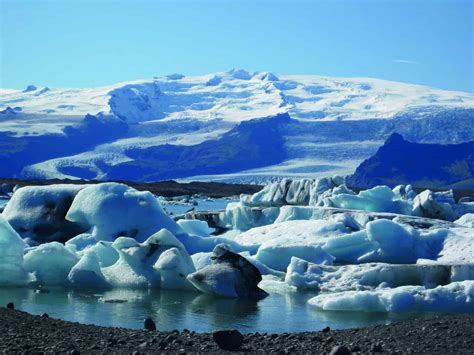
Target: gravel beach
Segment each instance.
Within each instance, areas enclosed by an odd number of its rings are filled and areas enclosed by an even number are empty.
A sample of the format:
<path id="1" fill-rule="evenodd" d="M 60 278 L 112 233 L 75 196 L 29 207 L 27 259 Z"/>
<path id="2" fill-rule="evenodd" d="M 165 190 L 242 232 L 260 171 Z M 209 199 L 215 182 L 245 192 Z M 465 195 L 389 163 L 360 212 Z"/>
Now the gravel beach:
<path id="1" fill-rule="evenodd" d="M 350 352 L 367 353 L 381 352 L 396 353 L 427 353 L 431 354 L 474 353 L 474 314 L 437 316 L 429 319 L 403 321 L 389 325 L 383 325 L 357 329 L 338 330 L 334 331 L 323 327 L 321 331 L 315 332 L 273 334 L 259 333 L 244 334 L 242 345 L 238 352 L 281 353 L 330 353 L 345 354 Z M 7 354 L 16 353 L 67 353 L 71 354 L 88 353 L 173 353 L 222 352 L 210 333 L 196 333 L 192 331 L 182 331 L 164 332 L 101 327 L 57 320 L 45 316 L 36 316 L 16 310 L 0 308 L 0 352 Z"/>

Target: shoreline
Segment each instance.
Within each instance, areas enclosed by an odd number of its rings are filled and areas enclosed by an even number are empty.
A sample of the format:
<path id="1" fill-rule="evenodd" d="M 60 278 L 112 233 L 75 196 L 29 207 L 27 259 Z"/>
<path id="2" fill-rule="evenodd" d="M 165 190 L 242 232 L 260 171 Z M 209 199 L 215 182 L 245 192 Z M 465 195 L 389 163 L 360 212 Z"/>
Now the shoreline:
<path id="1" fill-rule="evenodd" d="M 362 328 L 335 330 L 324 329 L 325 325 L 321 324 L 321 331 L 294 333 L 271 334 L 263 333 L 243 333 L 243 344 L 238 352 L 318 353 L 327 354 L 337 346 L 342 346 L 355 353 L 387 352 L 392 353 L 472 353 L 474 348 L 474 314 L 439 315 L 429 318 L 405 320 L 386 325 L 379 325 Z M 189 330 L 167 332 L 105 327 L 70 322 L 26 313 L 19 310 L 0 308 L 0 353 L 56 352 L 73 354 L 88 353 L 155 353 L 222 352 L 214 340 L 212 333 L 197 333 Z"/>
<path id="2" fill-rule="evenodd" d="M 25 186 L 39 185 L 40 186 L 60 184 L 74 184 L 78 185 L 95 184 L 110 182 L 122 183 L 141 191 L 149 191 L 156 195 L 167 197 L 173 197 L 198 194 L 213 198 L 219 198 L 235 196 L 242 194 L 252 194 L 261 190 L 264 187 L 260 185 L 240 184 L 233 184 L 217 182 L 198 182 L 198 181 L 186 183 L 179 182 L 172 180 L 153 182 L 143 182 L 115 180 L 105 181 L 76 179 L 78 180 L 66 179 L 33 179 L 29 180 L 10 178 L 0 178 L 0 184 L 8 184 L 13 187 L 14 185 Z"/>

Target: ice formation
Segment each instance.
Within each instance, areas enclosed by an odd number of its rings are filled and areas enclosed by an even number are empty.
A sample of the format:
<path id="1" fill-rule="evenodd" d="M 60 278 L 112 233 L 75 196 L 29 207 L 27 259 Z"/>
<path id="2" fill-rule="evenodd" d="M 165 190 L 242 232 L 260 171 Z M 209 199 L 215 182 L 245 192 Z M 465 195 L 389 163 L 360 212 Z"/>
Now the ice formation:
<path id="1" fill-rule="evenodd" d="M 33 279 L 31 275 L 28 274 L 23 265 L 23 258 L 25 246 L 24 242 L 16 232 L 0 214 L 0 286 L 10 285 L 19 286 L 28 284 Z"/>
<path id="2" fill-rule="evenodd" d="M 455 221 L 455 223 L 466 227 L 474 228 L 474 213 L 468 213 L 466 214 L 465 214 Z"/>
<path id="3" fill-rule="evenodd" d="M 473 203 L 466 199 L 456 202 L 451 191 L 439 192 L 426 191 L 416 194 L 410 185 L 391 188 L 380 186 L 356 193 L 347 187 L 341 177 L 316 179 L 286 180 L 269 185 L 257 194 L 241 196 L 240 202 L 228 204 L 225 211 L 215 214 L 217 227 L 229 230 L 220 235 L 204 221 L 180 219 L 176 222 L 164 212 L 158 199 L 148 192 L 140 192 L 123 184 L 109 183 L 82 186 L 58 185 L 47 187 L 23 187 L 16 190 L 0 218 L 0 285 L 29 285 L 62 286 L 82 289 L 141 288 L 157 288 L 199 291 L 221 297 L 260 299 L 266 295 L 262 289 L 272 292 L 296 292 L 305 288 L 316 295 L 308 302 L 322 310 L 385 312 L 420 311 L 473 311 L 474 247 Z"/>
<path id="4" fill-rule="evenodd" d="M 293 256 L 286 272 L 285 282 L 290 285 L 302 289 L 312 289 L 323 292 L 334 292 L 351 291 L 372 290 L 380 287 L 389 288 L 412 285 L 417 285 L 431 288 L 457 281 L 472 280 L 474 276 L 474 264 L 468 264 L 455 265 L 438 263 L 428 264 L 399 264 L 371 263 L 356 265 L 332 266 L 311 263 Z"/>
<path id="5" fill-rule="evenodd" d="M 3 211 L 2 215 L 23 238 L 27 238 L 33 242 L 42 243 L 50 241 L 60 241 L 64 242 L 68 239 L 84 231 L 81 226 L 65 219 L 66 214 L 70 207 L 75 195 L 84 187 L 77 185 L 60 185 L 38 186 L 26 186 L 19 189 L 15 192 Z"/>
<path id="6" fill-rule="evenodd" d="M 178 224 L 187 234 L 200 237 L 207 237 L 212 233 L 216 230 L 215 229 L 209 227 L 206 221 L 181 219 L 177 222 Z"/>
<path id="7" fill-rule="evenodd" d="M 176 235 L 184 234 L 183 230 L 171 219 L 165 213 L 158 202 L 150 192 L 140 192 L 123 184 L 113 183 L 104 183 L 95 185 L 90 185 L 80 191 L 75 198 L 65 218 L 91 230 L 92 235 L 99 240 L 112 241 L 119 237 L 131 237 L 139 241 L 143 241 L 148 237 L 164 227 Z"/>
<path id="8" fill-rule="evenodd" d="M 34 274 L 38 283 L 42 285 L 53 286 L 65 285 L 68 275 L 74 265 L 78 262 L 79 258 L 72 252 L 62 244 L 58 242 L 51 242 L 43 244 L 28 251 L 24 258 L 24 266 L 26 270 Z"/>
<path id="9" fill-rule="evenodd" d="M 474 312 L 474 281 L 464 281 L 460 282 L 453 282 L 447 285 L 441 286 L 431 289 L 421 286 L 402 286 L 394 288 L 387 288 L 370 291 L 348 291 L 339 293 L 321 294 L 309 300 L 308 303 L 320 309 L 330 311 L 397 312 Z"/>
<path id="10" fill-rule="evenodd" d="M 266 297 L 268 294 L 257 286 L 262 279 L 261 273 L 258 269 L 242 256 L 231 251 L 229 246 L 225 244 L 220 244 L 213 249 L 212 264 L 201 269 L 187 276 L 187 278 L 196 288 L 205 293 L 221 297 L 259 299 Z"/>

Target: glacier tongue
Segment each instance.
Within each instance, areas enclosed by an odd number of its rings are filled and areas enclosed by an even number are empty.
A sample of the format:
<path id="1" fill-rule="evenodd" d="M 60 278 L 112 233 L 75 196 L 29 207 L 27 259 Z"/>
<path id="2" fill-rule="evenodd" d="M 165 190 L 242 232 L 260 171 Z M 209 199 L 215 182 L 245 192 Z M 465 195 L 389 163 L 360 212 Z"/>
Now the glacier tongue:
<path id="1" fill-rule="evenodd" d="M 107 178 L 108 168 L 129 164 L 138 159 L 139 178 L 146 180 L 144 165 L 150 165 L 138 158 L 138 153 L 151 147 L 172 150 L 191 149 L 199 157 L 200 147 L 191 146 L 220 137 L 240 123 L 286 113 L 293 119 L 282 128 L 283 144 L 286 155 L 281 161 L 242 167 L 231 171 L 223 169 L 209 173 L 204 169 L 196 169 L 186 174 L 186 169 L 173 178 L 243 182 L 266 182 L 287 177 L 310 178 L 335 174 L 351 174 L 360 162 L 372 155 L 390 133 L 396 131 L 412 141 L 421 142 L 453 143 L 474 139 L 472 120 L 474 95 L 468 93 L 447 91 L 421 86 L 367 78 L 335 78 L 311 75 L 283 75 L 266 72 L 250 73 L 240 68 L 229 71 L 200 76 L 185 76 L 177 74 L 95 88 L 71 89 L 30 87 L 26 90 L 0 89 L 0 138 L 8 148 L 0 158 L 4 171 L 14 175 L 31 178 Z M 85 131 L 76 128 L 83 125 L 86 117 L 97 117 L 99 123 L 105 127 L 99 136 L 96 127 Z M 25 140 L 29 143 L 16 155 L 14 150 Z M 297 195 L 289 195 L 294 203 L 299 203 Z M 161 165 L 154 164 L 155 171 Z"/>

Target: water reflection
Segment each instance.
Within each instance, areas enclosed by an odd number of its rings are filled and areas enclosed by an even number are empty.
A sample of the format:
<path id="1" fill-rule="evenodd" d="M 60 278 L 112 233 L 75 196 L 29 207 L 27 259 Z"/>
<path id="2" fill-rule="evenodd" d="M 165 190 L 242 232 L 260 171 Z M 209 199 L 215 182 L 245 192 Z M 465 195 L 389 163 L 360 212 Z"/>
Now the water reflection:
<path id="1" fill-rule="evenodd" d="M 229 299 L 217 299 L 201 293 L 160 290 L 140 290 L 118 289 L 101 292 L 90 292 L 54 288 L 41 292 L 27 288 L 0 288 L 0 306 L 13 301 L 18 309 L 34 314 L 48 313 L 52 317 L 83 323 L 128 328 L 142 328 L 144 318 L 149 317 L 154 319 L 159 330 L 188 329 L 201 332 L 213 330 L 217 328 L 236 328 L 244 332 L 283 332 L 319 330 L 326 326 L 333 328 L 357 327 L 375 324 L 381 324 L 396 320 L 422 316 L 418 314 L 393 315 L 366 313 L 324 312 L 316 310 L 307 304 L 307 300 L 315 294 L 302 292 L 273 293 L 265 299 L 258 302 Z"/>

